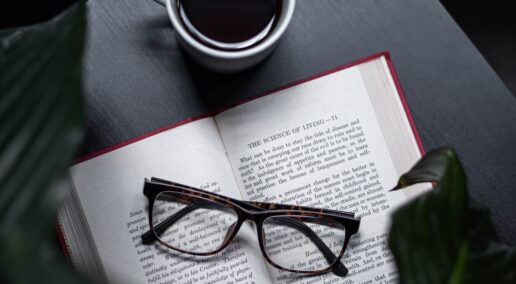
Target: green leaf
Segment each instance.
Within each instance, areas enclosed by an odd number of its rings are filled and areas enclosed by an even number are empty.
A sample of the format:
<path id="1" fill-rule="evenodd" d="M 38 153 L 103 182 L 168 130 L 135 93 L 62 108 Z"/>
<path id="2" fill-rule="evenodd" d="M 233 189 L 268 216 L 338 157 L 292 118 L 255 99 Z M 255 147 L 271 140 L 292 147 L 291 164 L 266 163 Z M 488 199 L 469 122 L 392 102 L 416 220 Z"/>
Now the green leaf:
<path id="1" fill-rule="evenodd" d="M 468 260 L 468 270 L 465 277 L 465 283 L 516 283 L 516 249 L 500 242 L 495 232 L 490 219 L 488 211 L 486 208 L 475 202 L 470 202 L 470 206 L 468 212 L 468 242 L 471 248 L 470 256 Z"/>
<path id="2" fill-rule="evenodd" d="M 66 266 L 56 247 L 54 224 L 60 192 L 56 186 L 70 162 L 82 138 L 81 116 L 82 60 L 85 38 L 86 17 L 85 4 L 81 1 L 50 21 L 31 26 L 0 31 L 0 95 L 0 263 L 9 265 L 0 265 L 0 279 L 5 283 L 72 282 L 81 279 Z"/>
<path id="3" fill-rule="evenodd" d="M 398 265 L 400 283 L 509 283 L 516 283 L 516 255 L 513 249 L 499 243 L 485 209 L 480 209 L 476 203 L 470 201 L 468 197 L 464 172 L 454 151 L 448 148 L 442 148 L 429 153 L 423 158 L 407 173 L 401 177 L 395 189 L 403 188 L 419 182 L 436 182 L 434 189 L 403 206 L 394 213 L 389 239 L 389 244 Z"/>
<path id="4" fill-rule="evenodd" d="M 440 148 L 433 151 L 427 155 L 422 158 L 419 162 L 406 173 L 401 176 L 399 180 L 397 185 L 392 189 L 392 191 L 404 188 L 414 184 L 425 182 L 434 182 L 440 180 L 444 174 L 448 163 L 448 159 L 452 158 L 452 150 L 448 148 Z"/>

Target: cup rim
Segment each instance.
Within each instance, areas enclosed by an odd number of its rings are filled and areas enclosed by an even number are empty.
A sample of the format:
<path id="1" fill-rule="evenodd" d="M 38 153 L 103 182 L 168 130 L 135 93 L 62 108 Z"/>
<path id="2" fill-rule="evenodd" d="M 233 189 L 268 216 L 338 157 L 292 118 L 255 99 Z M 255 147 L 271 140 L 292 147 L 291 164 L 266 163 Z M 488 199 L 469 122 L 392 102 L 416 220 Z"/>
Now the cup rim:
<path id="1" fill-rule="evenodd" d="M 192 37 L 185 29 L 181 23 L 177 10 L 172 3 L 178 0 L 166 0 L 166 6 L 168 14 L 176 33 L 192 47 L 198 51 L 212 57 L 228 59 L 236 59 L 254 56 L 255 55 L 267 50 L 276 44 L 279 39 L 285 31 L 290 22 L 293 15 L 295 4 L 295 0 L 282 0 L 286 2 L 286 10 L 284 5 L 278 24 L 273 30 L 271 34 L 265 38 L 265 40 L 250 48 L 237 51 L 225 51 L 212 48 L 201 43 Z"/>

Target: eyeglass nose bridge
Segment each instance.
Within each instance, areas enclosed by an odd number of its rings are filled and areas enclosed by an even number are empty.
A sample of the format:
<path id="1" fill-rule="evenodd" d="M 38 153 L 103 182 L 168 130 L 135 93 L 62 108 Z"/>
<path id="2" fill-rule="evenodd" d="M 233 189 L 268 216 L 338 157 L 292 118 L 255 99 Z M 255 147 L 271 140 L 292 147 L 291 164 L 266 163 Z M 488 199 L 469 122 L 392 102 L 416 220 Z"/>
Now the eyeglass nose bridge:
<path id="1" fill-rule="evenodd" d="M 254 214 L 248 214 L 252 212 L 249 211 L 244 208 L 238 208 L 241 209 L 237 212 L 238 218 L 239 219 L 229 226 L 229 227 L 223 242 L 224 245 L 232 240 L 239 231 L 242 225 L 247 222 L 248 224 L 253 225 L 257 227 L 259 222 L 261 222 L 263 218 L 261 218 L 261 216 Z"/>

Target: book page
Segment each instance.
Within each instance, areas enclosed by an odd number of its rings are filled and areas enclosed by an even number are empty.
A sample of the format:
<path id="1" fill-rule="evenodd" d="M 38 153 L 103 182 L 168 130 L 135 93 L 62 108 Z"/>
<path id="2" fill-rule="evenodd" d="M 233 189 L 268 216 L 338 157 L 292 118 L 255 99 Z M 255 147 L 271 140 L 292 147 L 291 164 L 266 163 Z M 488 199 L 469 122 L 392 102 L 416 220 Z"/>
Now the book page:
<path id="1" fill-rule="evenodd" d="M 147 212 L 148 200 L 143 194 L 144 178 L 157 177 L 200 188 L 241 199 L 216 126 L 212 118 L 205 118 L 158 134 L 74 166 L 69 170 L 72 180 L 99 257 L 97 261 L 101 264 L 110 283 L 228 283 L 229 279 L 237 283 L 262 283 L 271 281 L 257 245 L 256 234 L 249 225 L 244 225 L 233 243 L 216 257 L 194 257 L 168 249 L 157 242 L 152 245 L 142 245 L 141 235 L 149 229 Z M 189 242 L 203 242 L 212 241 L 211 237 L 199 238 L 199 234 L 191 234 L 177 237 Z M 74 248 L 70 248 L 74 260 Z"/>
<path id="2" fill-rule="evenodd" d="M 405 147 L 402 161 L 393 161 L 390 149 L 398 145 L 388 145 L 387 141 L 397 141 L 392 137 L 385 138 L 386 133 L 408 137 L 399 133 L 411 132 L 392 81 L 388 81 L 385 59 L 381 57 L 370 64 L 372 71 L 356 66 L 333 73 L 249 102 L 226 111 L 215 117 L 241 192 L 247 200 L 329 208 L 353 212 L 362 218 L 359 233 L 352 238 L 343 260 L 349 270 L 348 276 L 341 278 L 331 273 L 315 277 L 299 277 L 268 266 L 276 283 L 343 283 L 365 283 L 383 281 L 396 281 L 397 276 L 392 256 L 387 246 L 387 234 L 389 223 L 389 212 L 407 198 L 403 192 L 388 192 L 395 184 L 402 170 L 407 170 L 420 156 L 413 136 L 399 145 Z M 393 103 L 372 101 L 362 73 L 368 73 L 368 85 L 378 81 L 376 85 L 383 95 L 390 96 Z M 386 120 L 391 128 L 388 133 L 384 131 L 386 122 L 378 119 L 379 112 L 398 113 L 405 121 L 399 119 L 393 124 Z M 292 257 L 287 244 L 293 241 L 287 238 L 283 245 L 288 248 L 281 251 L 286 257 Z M 384 77 L 376 78 L 375 73 L 382 73 Z M 306 262 L 311 260 L 306 251 Z"/>

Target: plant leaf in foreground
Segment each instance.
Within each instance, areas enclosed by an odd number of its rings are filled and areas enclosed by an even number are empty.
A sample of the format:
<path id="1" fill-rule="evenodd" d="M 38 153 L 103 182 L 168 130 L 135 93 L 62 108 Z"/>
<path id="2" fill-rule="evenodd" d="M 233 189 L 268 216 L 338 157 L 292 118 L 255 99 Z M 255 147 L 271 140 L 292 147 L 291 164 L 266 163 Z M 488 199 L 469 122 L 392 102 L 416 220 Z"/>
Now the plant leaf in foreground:
<path id="1" fill-rule="evenodd" d="M 468 198 L 464 172 L 454 151 L 448 148 L 442 148 L 428 153 L 407 173 L 402 176 L 395 189 L 402 188 L 421 182 L 435 182 L 435 188 L 403 206 L 394 213 L 389 239 L 389 244 L 398 265 L 400 283 L 486 283 L 516 283 L 516 255 L 513 249 L 499 243 L 485 209 L 481 209 Z"/>
<path id="2" fill-rule="evenodd" d="M 57 185 L 65 170 L 69 164 L 82 138 L 81 119 L 81 67 L 85 37 L 86 17 L 85 4 L 81 1 L 50 21 L 27 27 L 9 29 L 0 31 L 0 94 L 0 262 L 5 265 L 0 266 L 0 278 L 2 283 L 76 283 L 84 280 L 66 266 L 56 244 L 54 227 L 59 191 Z"/>

